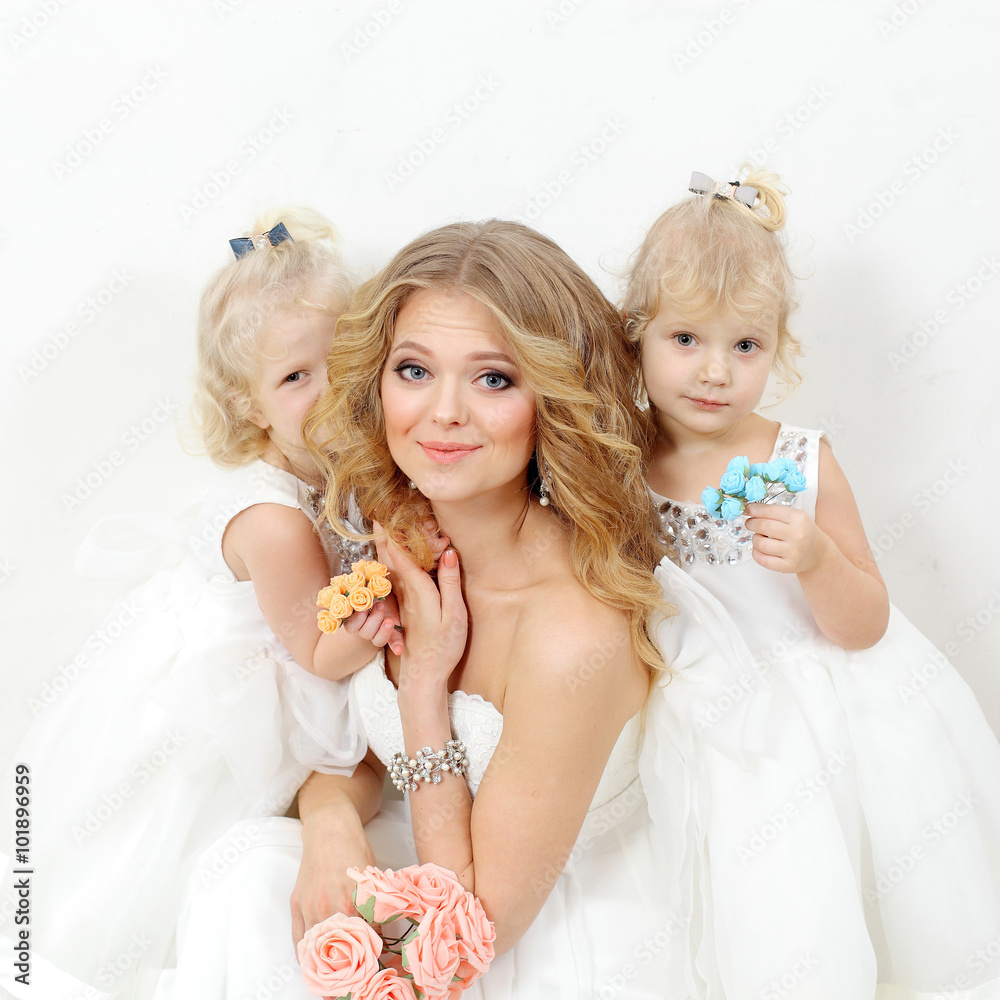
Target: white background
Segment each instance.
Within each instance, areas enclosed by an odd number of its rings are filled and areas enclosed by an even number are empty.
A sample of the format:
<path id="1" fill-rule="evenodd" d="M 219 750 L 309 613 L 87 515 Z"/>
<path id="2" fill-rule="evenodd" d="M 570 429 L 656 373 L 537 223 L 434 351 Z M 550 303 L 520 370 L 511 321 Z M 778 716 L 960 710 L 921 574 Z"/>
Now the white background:
<path id="1" fill-rule="evenodd" d="M 11 751 L 32 716 L 29 701 L 60 675 L 110 607 L 111 589 L 76 579 L 71 560 L 95 520 L 113 513 L 174 512 L 199 491 L 208 467 L 180 450 L 175 430 L 189 399 L 196 306 L 201 286 L 260 208 L 289 203 L 313 204 L 339 225 L 349 263 L 369 274 L 415 234 L 448 221 L 499 216 L 526 220 L 561 243 L 614 298 L 614 277 L 659 211 L 683 195 L 694 168 L 725 180 L 748 158 L 764 160 L 788 182 L 792 258 L 804 279 L 794 326 L 807 344 L 804 386 L 772 414 L 828 430 L 854 488 L 894 601 L 942 648 L 946 647 L 1000 731 L 1000 577 L 996 537 L 998 402 L 998 252 L 998 8 L 989 2 L 740 0 L 705 4 L 629 0 L 361 3 L 183 0 L 164 3 L 7 1 L 0 24 L 4 113 L 0 247 L 4 316 L 0 363 L 5 479 L 0 526 L 3 675 L 1 750 Z M 96 472 L 99 485 L 82 503 L 72 501 L 78 480 Z M 99 471 L 116 450 L 123 459 L 106 477 Z"/>

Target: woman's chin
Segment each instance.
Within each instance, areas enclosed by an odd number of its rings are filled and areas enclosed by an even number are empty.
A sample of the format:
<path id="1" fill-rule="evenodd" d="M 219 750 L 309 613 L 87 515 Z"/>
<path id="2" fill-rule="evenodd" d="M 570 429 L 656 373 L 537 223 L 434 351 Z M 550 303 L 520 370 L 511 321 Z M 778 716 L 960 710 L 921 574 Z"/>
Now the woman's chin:
<path id="1" fill-rule="evenodd" d="M 431 504 L 451 504 L 475 501 L 481 495 L 481 491 L 455 487 L 440 487 L 423 489 L 418 484 L 417 488 Z"/>

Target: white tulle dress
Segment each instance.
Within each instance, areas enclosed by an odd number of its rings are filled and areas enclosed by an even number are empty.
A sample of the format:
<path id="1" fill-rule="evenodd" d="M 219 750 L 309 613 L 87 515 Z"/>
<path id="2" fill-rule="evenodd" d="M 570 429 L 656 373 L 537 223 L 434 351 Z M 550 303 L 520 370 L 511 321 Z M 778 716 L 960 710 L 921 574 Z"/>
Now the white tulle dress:
<path id="1" fill-rule="evenodd" d="M 971 691 L 947 661 L 894 607 L 884 639 L 868 650 L 850 653 L 831 644 L 817 629 L 795 577 L 765 570 L 751 558 L 750 536 L 741 522 L 716 521 L 700 505 L 657 498 L 664 527 L 689 575 L 725 605 L 755 656 L 759 671 L 723 685 L 703 684 L 700 670 L 681 671 L 653 706 L 643 779 L 659 827 L 676 826 L 686 859 L 680 869 L 694 876 L 680 910 L 696 930 L 689 941 L 691 996 L 738 998 L 871 998 L 921 998 L 1000 998 L 1000 747 Z M 796 461 L 810 486 L 792 502 L 813 515 L 818 481 L 819 432 L 781 426 L 774 453 Z M 733 714 L 746 720 L 740 747 L 719 745 L 718 727 L 732 729 Z"/>
<path id="2" fill-rule="evenodd" d="M 44 689 L 35 720 L 15 759 L 31 767 L 31 975 L 28 987 L 15 980 L 10 945 L 18 930 L 9 907 L 3 908 L 0 983 L 15 996 L 38 1000 L 151 997 L 163 969 L 173 965 L 174 935 L 182 893 L 189 876 L 210 884 L 254 840 L 225 840 L 232 823 L 283 814 L 310 769 L 350 773 L 365 751 L 350 713 L 347 682 L 327 682 L 302 669 L 272 634 L 258 606 L 252 582 L 237 582 L 222 557 L 221 542 L 227 524 L 239 512 L 260 502 L 300 508 L 313 518 L 311 490 L 291 475 L 258 460 L 240 470 L 221 473 L 201 507 L 178 519 L 112 518 L 98 524 L 84 545 L 77 568 L 99 578 L 148 578 L 119 601 L 77 659 L 76 672 L 63 672 Z M 13 863 L 11 793 L 3 797 L 0 840 L 7 864 Z"/>

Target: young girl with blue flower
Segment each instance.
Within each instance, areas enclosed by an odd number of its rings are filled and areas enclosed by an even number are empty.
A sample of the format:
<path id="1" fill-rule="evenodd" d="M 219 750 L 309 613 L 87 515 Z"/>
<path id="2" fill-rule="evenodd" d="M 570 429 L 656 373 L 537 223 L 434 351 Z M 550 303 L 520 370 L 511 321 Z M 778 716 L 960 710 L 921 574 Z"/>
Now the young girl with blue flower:
<path id="1" fill-rule="evenodd" d="M 623 304 L 630 337 L 638 346 L 648 406 L 647 478 L 675 559 L 734 620 L 756 663 L 739 682 L 720 685 L 692 670 L 676 669 L 652 731 L 660 746 L 644 776 L 651 809 L 673 814 L 683 831 L 675 861 L 676 891 L 692 936 L 688 972 L 691 996 L 756 997 L 967 997 L 1000 996 L 1000 960 L 975 956 L 1000 953 L 1000 747 L 968 687 L 934 647 L 889 602 L 848 483 L 823 433 L 778 423 L 756 412 L 771 374 L 793 384 L 799 344 L 786 324 L 794 305 L 794 283 L 780 235 L 786 211 L 777 176 L 758 172 L 726 185 L 695 174 L 689 196 L 657 218 L 633 261 Z"/>

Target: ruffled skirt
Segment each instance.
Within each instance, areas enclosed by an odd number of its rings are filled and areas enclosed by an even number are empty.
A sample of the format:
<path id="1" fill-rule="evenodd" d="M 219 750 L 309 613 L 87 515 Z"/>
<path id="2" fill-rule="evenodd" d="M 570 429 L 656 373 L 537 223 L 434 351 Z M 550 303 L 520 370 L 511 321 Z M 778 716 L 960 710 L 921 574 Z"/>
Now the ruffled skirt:
<path id="1" fill-rule="evenodd" d="M 690 997 L 761 998 L 1000 998 L 1000 747 L 970 690 L 946 660 L 895 608 L 884 639 L 869 650 L 850 652 L 817 643 L 760 670 L 732 635 L 713 596 L 667 563 L 657 574 L 682 613 L 660 632 L 676 674 L 651 700 L 642 772 L 651 814 L 668 847 L 659 857 L 672 903 L 692 931 L 682 952 Z"/>
<path id="2" fill-rule="evenodd" d="M 0 915 L 1 983 L 15 996 L 50 999 L 150 996 L 163 968 L 173 965 L 174 934 L 186 883 L 204 850 L 240 819 L 283 814 L 311 769 L 350 772 L 365 750 L 349 711 L 347 685 L 323 681 L 301 669 L 274 639 L 257 608 L 251 585 L 206 581 L 190 558 L 174 569 L 160 571 L 117 604 L 78 660 L 83 665 L 41 708 L 15 759 L 31 768 L 31 986 L 16 982 L 8 956 L 18 930 L 9 906 Z M 16 867 L 10 794 L 0 802 L 0 841 L 8 868 Z M 224 848 L 219 860 L 208 859 L 209 871 L 228 862 Z"/>

